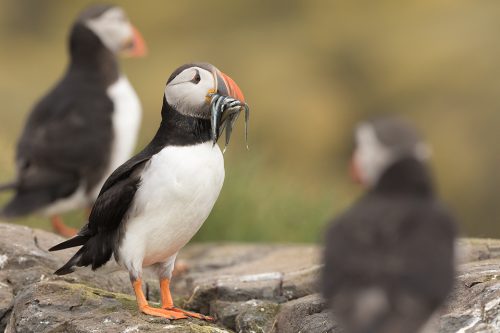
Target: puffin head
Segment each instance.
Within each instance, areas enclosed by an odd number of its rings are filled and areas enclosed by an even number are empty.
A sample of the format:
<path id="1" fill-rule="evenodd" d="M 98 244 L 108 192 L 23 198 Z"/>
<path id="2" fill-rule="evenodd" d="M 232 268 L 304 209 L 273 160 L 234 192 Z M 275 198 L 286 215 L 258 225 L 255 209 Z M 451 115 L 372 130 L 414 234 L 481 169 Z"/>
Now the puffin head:
<path id="1" fill-rule="evenodd" d="M 241 90 L 235 82 L 227 75 L 212 65 L 207 63 L 194 63 L 181 66 L 173 72 L 167 82 L 164 93 L 165 101 L 176 111 L 186 116 L 202 119 L 210 119 L 212 127 L 212 139 L 215 143 L 220 136 L 223 130 L 226 129 L 226 145 L 229 140 L 228 135 L 230 136 L 233 124 L 238 116 L 240 111 L 245 110 L 246 118 L 246 122 L 248 119 L 248 107 L 245 103 L 245 99 Z"/>
<path id="2" fill-rule="evenodd" d="M 81 12 L 77 19 L 76 24 L 81 24 L 93 32 L 97 36 L 107 49 L 113 53 L 131 57 L 137 57 L 144 56 L 147 51 L 144 40 L 138 30 L 130 22 L 125 12 L 121 7 L 110 5 L 94 5 Z"/>
<path id="3" fill-rule="evenodd" d="M 384 117 L 361 123 L 357 127 L 355 131 L 355 140 L 356 146 L 351 161 L 351 166 L 350 170 L 351 176 L 355 181 L 365 186 L 370 187 L 374 186 L 387 168 L 393 164 L 405 158 L 413 158 L 422 162 L 426 162 L 430 156 L 430 149 L 413 126 L 401 118 L 393 117 Z"/>
<path id="4" fill-rule="evenodd" d="M 214 94 L 231 97 L 244 103 L 244 96 L 240 89 L 232 79 L 214 66 L 207 63 L 195 63 L 181 66 L 172 73 L 167 82 L 164 93 L 167 103 L 181 114 L 197 118 L 210 119 L 211 114 L 210 109 L 210 104 Z"/>

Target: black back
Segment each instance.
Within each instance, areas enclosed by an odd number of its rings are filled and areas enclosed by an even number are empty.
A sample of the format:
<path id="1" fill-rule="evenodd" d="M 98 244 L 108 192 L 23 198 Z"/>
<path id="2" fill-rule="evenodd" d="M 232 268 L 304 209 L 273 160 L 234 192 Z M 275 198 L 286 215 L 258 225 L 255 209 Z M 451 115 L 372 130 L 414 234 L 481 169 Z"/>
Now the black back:
<path id="1" fill-rule="evenodd" d="M 61 275 L 71 273 L 74 266 L 91 266 L 96 269 L 105 264 L 111 257 L 113 253 L 117 256 L 116 251 L 121 239 L 121 232 L 127 219 L 128 210 L 133 204 L 135 193 L 140 186 L 141 174 L 151 158 L 167 146 L 187 146 L 210 141 L 210 120 L 202 119 L 182 115 L 171 107 L 164 97 L 162 111 L 162 122 L 153 140 L 140 152 L 114 171 L 104 184 L 91 212 L 88 224 L 84 226 L 76 237 L 57 245 L 49 250 L 53 251 L 83 245 L 81 249 L 63 266 L 55 273 Z"/>
<path id="2" fill-rule="evenodd" d="M 393 165 L 384 173 L 375 188 L 371 190 L 350 209 L 335 220 L 327 231 L 324 259 L 325 263 L 322 280 L 322 289 L 326 298 L 333 307 L 338 319 L 346 328 L 348 332 L 415 332 L 442 303 L 452 287 L 454 270 L 454 241 L 456 229 L 453 219 L 434 196 L 431 181 L 426 167 L 414 159 L 408 158 Z M 362 292 L 370 289 L 382 291 L 386 295 L 388 303 L 384 305 L 379 304 L 377 309 L 364 321 L 356 317 L 360 306 L 358 302 Z"/>
<path id="3" fill-rule="evenodd" d="M 113 103 L 106 93 L 107 87 L 117 80 L 119 75 L 118 65 L 114 55 L 105 47 L 97 36 L 80 22 L 76 22 L 72 29 L 70 37 L 70 64 L 64 76 L 49 93 L 38 102 L 29 116 L 22 134 L 18 142 L 16 158 L 18 178 L 16 184 L 16 194 L 3 210 L 3 215 L 13 217 L 27 214 L 42 208 L 59 199 L 70 196 L 84 180 L 87 190 L 92 189 L 102 178 L 108 167 L 113 136 L 112 123 Z"/>

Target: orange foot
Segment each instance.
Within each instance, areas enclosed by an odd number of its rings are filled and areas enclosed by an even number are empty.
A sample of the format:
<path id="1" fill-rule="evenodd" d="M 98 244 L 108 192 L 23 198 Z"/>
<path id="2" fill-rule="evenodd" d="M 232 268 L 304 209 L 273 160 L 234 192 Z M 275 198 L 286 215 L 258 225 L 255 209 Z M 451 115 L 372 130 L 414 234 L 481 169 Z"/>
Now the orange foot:
<path id="1" fill-rule="evenodd" d="M 159 317 L 161 317 L 172 320 L 184 319 L 188 318 L 188 316 L 182 313 L 172 310 L 156 308 L 152 307 L 148 305 L 144 305 L 140 307 L 140 311 L 148 315 Z"/>
<path id="2" fill-rule="evenodd" d="M 55 216 L 51 218 L 51 221 L 54 232 L 64 237 L 69 238 L 70 238 L 76 235 L 78 231 L 77 229 L 66 226 L 62 220 L 59 216 Z"/>
<path id="3" fill-rule="evenodd" d="M 170 311 L 190 317 L 208 321 L 214 321 L 214 318 L 209 316 L 207 316 L 197 313 L 188 311 L 175 307 L 171 307 L 169 308 L 162 308 L 165 310 Z"/>

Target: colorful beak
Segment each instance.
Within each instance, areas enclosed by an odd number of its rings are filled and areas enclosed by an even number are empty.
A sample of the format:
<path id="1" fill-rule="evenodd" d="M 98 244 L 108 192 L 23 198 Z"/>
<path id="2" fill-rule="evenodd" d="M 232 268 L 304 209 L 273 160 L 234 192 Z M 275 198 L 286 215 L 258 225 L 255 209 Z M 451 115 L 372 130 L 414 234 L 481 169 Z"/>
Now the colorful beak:
<path id="1" fill-rule="evenodd" d="M 144 39 L 139 31 L 133 26 L 132 27 L 132 37 L 128 40 L 124 49 L 123 54 L 128 57 L 142 57 L 146 55 L 147 53 L 147 48 Z"/>
<path id="2" fill-rule="evenodd" d="M 241 111 L 244 111 L 245 115 L 245 139 L 248 147 L 248 132 L 249 108 L 245 101 L 244 95 L 236 83 L 227 75 L 215 68 L 214 76 L 216 91 L 209 94 L 211 114 L 212 140 L 214 145 L 223 132 L 226 132 L 225 146 L 224 151 L 229 143 L 233 127 Z"/>
<path id="3" fill-rule="evenodd" d="M 353 158 L 352 156 L 349 167 L 349 173 L 352 180 L 357 184 L 363 184 L 361 174 L 356 162 L 355 156 L 353 154 Z"/>
<path id="4" fill-rule="evenodd" d="M 218 71 L 218 86 L 219 94 L 229 96 L 244 103 L 245 101 L 244 95 L 239 87 L 234 81 L 234 80 L 224 73 L 220 71 Z M 221 83 L 223 83 L 223 86 L 221 87 Z"/>

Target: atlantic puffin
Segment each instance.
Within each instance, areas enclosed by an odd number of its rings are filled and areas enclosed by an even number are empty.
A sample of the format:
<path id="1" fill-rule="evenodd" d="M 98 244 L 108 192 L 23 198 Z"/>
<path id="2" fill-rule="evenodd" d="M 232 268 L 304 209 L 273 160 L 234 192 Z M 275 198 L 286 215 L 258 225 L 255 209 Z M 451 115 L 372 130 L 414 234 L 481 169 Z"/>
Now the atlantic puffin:
<path id="1" fill-rule="evenodd" d="M 428 165 L 430 150 L 416 129 L 406 120 L 395 117 L 384 117 L 361 123 L 355 131 L 356 148 L 352 160 L 352 173 L 355 179 L 367 188 L 366 193 L 350 208 L 333 221 L 327 230 L 322 279 L 322 292 L 336 319 L 345 329 L 347 333 L 409 333 L 418 332 L 428 319 L 442 304 L 452 288 L 454 279 L 454 243 L 457 228 L 454 219 L 435 194 L 433 183 Z"/>
<path id="2" fill-rule="evenodd" d="M 247 108 L 242 92 L 232 79 L 212 65 L 205 63 L 195 63 L 182 66 L 175 70 L 168 80 L 164 92 L 160 127 L 151 142 L 140 152 L 114 171 L 104 184 L 90 214 L 89 221 L 75 237 L 53 247 L 49 251 L 54 251 L 77 246 L 82 246 L 70 260 L 54 273 L 60 275 L 71 273 L 76 267 L 91 266 L 94 270 L 105 264 L 113 255 L 116 261 L 128 271 L 136 297 L 139 310 L 149 315 L 175 319 L 190 317 L 205 319 L 211 318 L 174 307 L 169 287 L 175 260 L 180 249 L 193 237 L 210 213 L 220 193 L 225 175 L 223 154 L 216 142 L 224 130 L 230 128 L 234 119 L 241 110 Z M 157 272 L 160 282 L 162 309 L 155 308 L 148 305 L 141 287 L 143 268 L 152 268 Z"/>
<path id="3" fill-rule="evenodd" d="M 129 20 L 124 10 L 118 6 L 94 5 L 81 12 L 72 26 L 69 38 L 70 61 L 66 71 L 58 83 L 36 104 L 28 118 L 17 145 L 16 161 L 17 177 L 12 183 L 0 186 L 0 190 L 12 189 L 16 193 L 0 212 L 0 217 L 15 218 L 34 213 L 40 213 L 50 217 L 55 231 L 65 236 L 73 236 L 76 231 L 64 225 L 59 215 L 69 210 L 91 207 L 107 177 L 131 156 L 135 146 L 141 119 L 141 105 L 136 93 L 124 74 L 120 71 L 117 59 L 118 54 L 133 57 L 143 56 L 146 51 L 144 40 Z"/>

